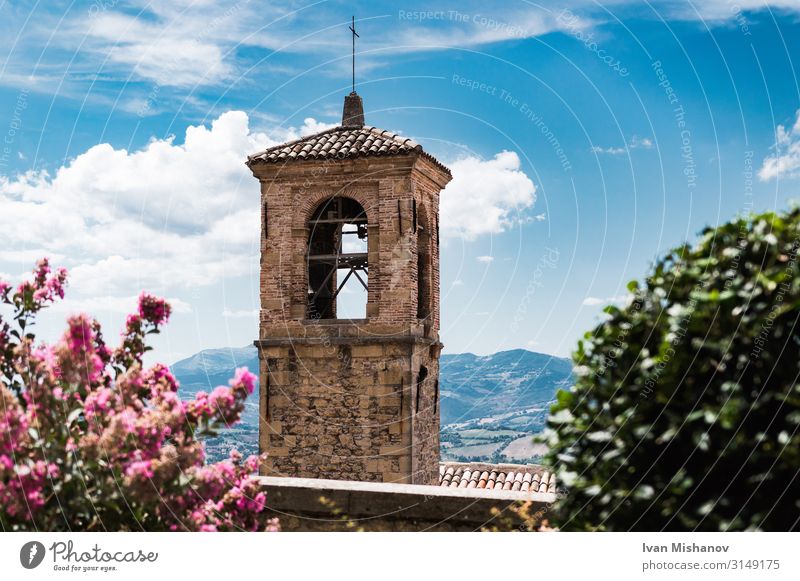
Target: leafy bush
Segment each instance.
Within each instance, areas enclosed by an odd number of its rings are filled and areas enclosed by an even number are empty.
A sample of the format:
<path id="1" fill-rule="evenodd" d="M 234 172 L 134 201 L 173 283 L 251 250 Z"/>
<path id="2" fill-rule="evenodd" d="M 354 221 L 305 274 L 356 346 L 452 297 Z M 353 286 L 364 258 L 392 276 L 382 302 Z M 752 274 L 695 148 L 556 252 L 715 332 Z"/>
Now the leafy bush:
<path id="1" fill-rule="evenodd" d="M 210 394 L 199 392 L 193 401 L 181 401 L 177 394 L 178 384 L 165 365 L 143 366 L 147 335 L 158 333 L 170 316 L 169 304 L 143 292 L 137 314 L 128 315 L 120 346 L 110 350 L 103 339 L 99 324 L 85 315 L 71 316 L 64 336 L 56 345 L 38 344 L 31 329 L 40 310 L 64 295 L 66 270 L 51 271 L 46 259 L 37 264 L 33 278 L 13 290 L 8 283 L 0 280 L 0 300 L 13 314 L 13 325 L 0 318 L 0 525 L 3 530 L 244 530 L 276 529 L 277 522 L 264 517 L 265 498 L 253 476 L 259 462 L 255 456 L 244 461 L 235 451 L 227 461 L 206 465 L 200 435 L 212 434 L 239 419 L 247 395 L 254 389 L 255 376 L 242 367 L 227 386 L 218 387 Z"/>
<path id="2" fill-rule="evenodd" d="M 797 530 L 800 515 L 800 283 L 797 254 L 800 246 L 800 210 L 780 215 L 770 213 L 736 220 L 717 228 L 705 229 L 697 246 L 677 248 L 655 264 L 652 274 L 641 287 L 634 282 L 628 286 L 633 296 L 625 308 L 607 307 L 608 318 L 584 337 L 574 355 L 578 377 L 574 390 L 559 393 L 548 422 L 549 461 L 570 493 L 559 505 L 557 522 L 566 530 Z"/>

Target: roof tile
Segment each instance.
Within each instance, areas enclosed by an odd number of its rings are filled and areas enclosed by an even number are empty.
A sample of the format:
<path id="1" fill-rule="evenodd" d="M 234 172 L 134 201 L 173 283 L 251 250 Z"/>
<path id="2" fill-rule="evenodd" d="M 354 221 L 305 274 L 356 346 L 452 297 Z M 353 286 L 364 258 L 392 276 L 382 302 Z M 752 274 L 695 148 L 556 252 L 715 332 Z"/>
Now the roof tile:
<path id="1" fill-rule="evenodd" d="M 440 464 L 440 486 L 446 487 L 494 490 L 505 490 L 527 492 L 546 492 L 555 493 L 557 490 L 555 474 L 540 465 L 524 465 L 447 462 Z"/>

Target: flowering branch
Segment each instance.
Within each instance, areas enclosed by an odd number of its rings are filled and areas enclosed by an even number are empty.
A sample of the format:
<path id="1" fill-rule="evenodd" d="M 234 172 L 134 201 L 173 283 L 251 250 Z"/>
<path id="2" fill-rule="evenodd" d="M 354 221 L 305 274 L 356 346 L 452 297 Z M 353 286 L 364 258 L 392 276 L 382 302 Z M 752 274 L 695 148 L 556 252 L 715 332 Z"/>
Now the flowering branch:
<path id="1" fill-rule="evenodd" d="M 32 330 L 38 311 L 64 296 L 67 273 L 63 268 L 52 272 L 46 258 L 38 263 L 32 278 L 13 290 L 9 284 L 0 280 L 0 302 L 11 307 L 14 325 L 0 318 L 0 524 L 4 530 L 276 530 L 277 520 L 265 518 L 265 498 L 254 477 L 259 461 L 255 456 L 245 460 L 235 451 L 227 461 L 206 465 L 203 445 L 197 436 L 214 433 L 239 421 L 247 396 L 254 391 L 255 376 L 242 367 L 227 385 L 215 388 L 209 395 L 200 391 L 192 401 L 182 401 L 178 395 L 178 382 L 165 365 L 144 366 L 148 335 L 156 334 L 168 321 L 172 309 L 164 300 L 142 292 L 137 312 L 128 316 L 118 348 L 107 348 L 98 322 L 85 314 L 69 317 L 63 338 L 54 345 L 38 344 Z"/>

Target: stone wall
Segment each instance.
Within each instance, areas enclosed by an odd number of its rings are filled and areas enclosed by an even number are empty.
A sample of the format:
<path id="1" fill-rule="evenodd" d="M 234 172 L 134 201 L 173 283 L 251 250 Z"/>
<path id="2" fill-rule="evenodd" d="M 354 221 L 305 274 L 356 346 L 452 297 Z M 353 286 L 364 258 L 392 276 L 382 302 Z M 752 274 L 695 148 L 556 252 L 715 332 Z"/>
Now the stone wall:
<path id="1" fill-rule="evenodd" d="M 286 342 L 259 342 L 261 356 L 260 449 L 269 453 L 263 474 L 386 482 L 433 483 L 438 479 L 438 428 L 434 437 L 429 434 L 432 425 L 438 426 L 438 411 L 435 415 L 430 405 L 432 381 L 423 382 L 420 404 L 428 408 L 418 414 L 414 413 L 416 389 L 412 367 L 419 351 L 432 369 L 437 370 L 429 359 L 431 341 L 413 337 L 376 339 L 332 335 Z M 324 325 L 332 333 L 338 330 L 335 324 Z"/>

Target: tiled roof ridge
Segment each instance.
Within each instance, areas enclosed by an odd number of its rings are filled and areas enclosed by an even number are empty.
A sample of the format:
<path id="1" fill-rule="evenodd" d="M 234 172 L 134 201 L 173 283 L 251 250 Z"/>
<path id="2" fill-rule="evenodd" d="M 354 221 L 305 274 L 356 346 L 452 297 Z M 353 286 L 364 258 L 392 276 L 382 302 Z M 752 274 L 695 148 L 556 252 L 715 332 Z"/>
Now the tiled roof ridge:
<path id="1" fill-rule="evenodd" d="M 247 165 L 259 162 L 270 163 L 285 162 L 295 160 L 306 160 L 332 158 L 349 158 L 363 156 L 381 156 L 402 155 L 416 152 L 421 154 L 441 169 L 449 174 L 449 169 L 423 150 L 422 146 L 412 139 L 391 131 L 371 126 L 356 127 L 340 125 L 335 127 L 288 142 L 270 147 L 256 154 L 248 156 Z M 342 134 L 342 138 L 335 135 Z"/>
<path id="2" fill-rule="evenodd" d="M 544 466 L 537 464 L 494 463 L 477 461 L 473 462 L 441 461 L 440 466 L 470 467 L 474 469 L 492 468 L 493 469 L 506 469 L 514 471 L 521 470 L 546 471 L 549 469 Z"/>

